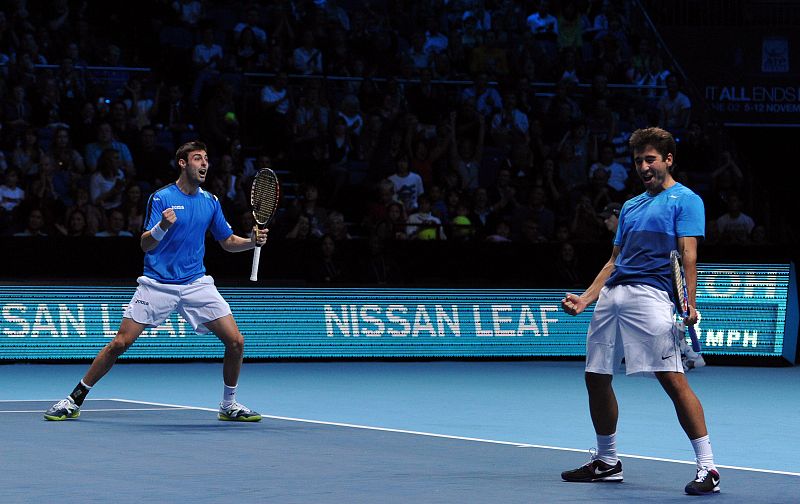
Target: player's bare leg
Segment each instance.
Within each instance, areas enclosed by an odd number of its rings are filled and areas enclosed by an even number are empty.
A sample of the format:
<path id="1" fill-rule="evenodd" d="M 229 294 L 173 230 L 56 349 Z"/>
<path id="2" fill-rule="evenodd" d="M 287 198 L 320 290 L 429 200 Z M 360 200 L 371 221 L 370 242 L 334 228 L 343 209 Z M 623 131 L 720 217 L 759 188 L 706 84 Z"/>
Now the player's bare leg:
<path id="1" fill-rule="evenodd" d="M 656 377 L 673 402 L 680 423 L 690 440 L 696 455 L 697 470 L 695 478 L 685 486 L 685 492 L 694 495 L 710 495 L 720 492 L 720 475 L 715 466 L 710 442 L 707 430 L 703 408 L 699 400 L 689 385 L 685 375 L 677 372 L 656 372 Z"/>
<path id="2" fill-rule="evenodd" d="M 144 330 L 146 326 L 128 318 L 123 318 L 116 335 L 97 355 L 83 378 L 83 383 L 89 386 L 93 386 L 111 369 L 118 357 L 122 355 L 136 340 Z"/>
<path id="3" fill-rule="evenodd" d="M 78 418 L 80 414 L 80 408 L 90 389 L 111 369 L 117 358 L 129 348 L 141 334 L 146 326 L 136 322 L 129 318 L 123 318 L 116 335 L 97 355 L 83 378 L 68 397 L 56 403 L 47 410 L 44 415 L 44 419 L 57 421 Z"/>
<path id="4" fill-rule="evenodd" d="M 225 352 L 223 362 L 223 378 L 226 384 L 234 386 L 238 383 L 239 376 L 243 359 L 243 351 L 244 339 L 232 315 L 228 315 L 204 324 L 212 332 L 222 341 L 225 346 Z"/>
<path id="5" fill-rule="evenodd" d="M 243 359 L 243 353 L 244 339 L 232 315 L 228 315 L 204 324 L 210 330 L 225 344 L 225 352 L 223 362 L 224 393 L 218 416 L 220 420 L 247 421 L 251 422 L 261 420 L 261 415 L 236 401 L 235 395 Z"/>
<path id="6" fill-rule="evenodd" d="M 586 464 L 573 470 L 561 472 L 562 479 L 571 482 L 623 482 L 622 464 L 616 453 L 616 429 L 618 417 L 618 405 L 612 385 L 613 375 L 585 372 L 585 381 L 589 397 L 589 404 L 591 417 L 597 437 L 597 450 L 591 452 L 591 460 Z"/>
<path id="7" fill-rule="evenodd" d="M 601 435 L 609 435 L 616 432 L 618 417 L 618 403 L 612 385 L 613 375 L 585 372 L 585 380 L 589 398 L 590 413 L 596 434 Z"/>
<path id="8" fill-rule="evenodd" d="M 680 424 L 690 439 L 695 439 L 700 438 L 708 434 L 704 415 L 704 411 L 699 400 L 689 385 L 685 375 L 683 373 L 671 372 L 657 372 L 655 374 L 660 383 L 670 398 L 673 402 Z"/>

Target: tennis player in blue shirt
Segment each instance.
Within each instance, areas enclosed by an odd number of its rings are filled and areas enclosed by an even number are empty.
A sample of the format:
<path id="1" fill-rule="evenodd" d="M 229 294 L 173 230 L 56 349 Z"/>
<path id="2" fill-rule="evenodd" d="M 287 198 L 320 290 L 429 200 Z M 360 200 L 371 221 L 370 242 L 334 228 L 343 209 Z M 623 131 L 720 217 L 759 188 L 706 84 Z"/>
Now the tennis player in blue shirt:
<path id="1" fill-rule="evenodd" d="M 146 328 L 160 326 L 176 309 L 198 333 L 213 332 L 225 345 L 223 365 L 224 392 L 218 415 L 219 420 L 255 422 L 261 420 L 261 415 L 237 402 L 235 397 L 243 356 L 244 339 L 235 322 L 229 305 L 220 295 L 211 276 L 206 275 L 204 264 L 205 237 L 208 230 L 227 252 L 242 252 L 265 244 L 268 232 L 254 227 L 251 239 L 235 235 L 226 221 L 217 198 L 200 187 L 206 178 L 209 168 L 206 145 L 194 140 L 183 145 L 177 150 L 176 161 L 181 173 L 177 181 L 154 192 L 149 199 L 140 243 L 145 255 L 143 276 L 138 278 L 138 287 L 124 314 L 117 334 L 97 355 L 86 374 L 69 396 L 52 406 L 43 416 L 49 420 L 78 419 L 83 401 L 91 388 L 111 369 L 117 358 L 129 348 Z"/>
<path id="2" fill-rule="evenodd" d="M 677 144 L 670 133 L 659 128 L 635 130 L 629 140 L 636 170 L 647 191 L 625 202 L 622 208 L 611 257 L 586 291 L 579 296 L 568 292 L 562 302 L 562 309 L 568 314 L 577 315 L 593 302 L 597 302 L 588 331 L 585 376 L 591 416 L 597 438 L 597 450 L 585 466 L 562 473 L 562 479 L 572 482 L 623 481 L 622 465 L 616 450 L 616 434 L 618 406 L 612 383 L 613 373 L 624 357 L 627 374 L 654 375 L 674 403 L 679 421 L 690 440 L 696 454 L 697 470 L 695 478 L 684 487 L 687 494 L 708 495 L 719 492 L 720 476 L 715 466 L 702 406 L 686 380 L 681 362 L 679 339 L 685 337 L 675 329 L 670 260 L 670 251 L 677 249 L 683 257 L 688 295 L 689 312 L 683 323 L 694 325 L 698 317 L 695 309 L 697 244 L 704 235 L 704 206 L 699 196 L 673 179 L 671 174 Z"/>

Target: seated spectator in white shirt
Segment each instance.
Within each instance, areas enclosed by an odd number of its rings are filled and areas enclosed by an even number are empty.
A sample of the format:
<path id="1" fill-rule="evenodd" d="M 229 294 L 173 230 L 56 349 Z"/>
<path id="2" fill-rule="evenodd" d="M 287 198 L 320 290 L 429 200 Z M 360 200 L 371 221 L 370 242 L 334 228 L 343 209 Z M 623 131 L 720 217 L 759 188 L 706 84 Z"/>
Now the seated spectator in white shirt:
<path id="1" fill-rule="evenodd" d="M 447 50 L 449 41 L 447 36 L 439 31 L 438 23 L 435 17 L 431 17 L 427 23 L 427 30 L 425 34 L 426 39 L 424 47 L 425 52 L 429 54 L 428 55 L 441 53 Z"/>
<path id="2" fill-rule="evenodd" d="M 181 0 L 172 2 L 172 7 L 175 12 L 178 13 L 180 20 L 187 25 L 193 27 L 197 25 L 203 14 L 203 7 L 202 2 L 195 0 Z"/>
<path id="3" fill-rule="evenodd" d="M 19 181 L 19 172 L 15 169 L 11 169 L 6 172 L 5 181 L 4 185 L 0 185 L 0 206 L 4 212 L 10 213 L 14 211 L 17 206 L 22 202 L 25 196 L 24 190 L 17 185 Z"/>
<path id="4" fill-rule="evenodd" d="M 425 36 L 423 32 L 413 32 L 410 39 L 410 46 L 407 51 L 406 55 L 414 68 L 418 70 L 430 67 L 431 59 L 425 49 Z"/>
<path id="5" fill-rule="evenodd" d="M 293 63 L 295 71 L 304 75 L 321 74 L 323 66 L 322 59 L 322 53 L 318 48 L 314 47 L 314 38 L 313 34 L 309 29 L 303 32 L 302 41 L 302 45 L 294 50 L 293 55 Z"/>
<path id="6" fill-rule="evenodd" d="M 467 88 L 462 92 L 462 101 L 474 101 L 476 109 L 485 117 L 490 117 L 496 111 L 502 109 L 503 103 L 501 96 L 497 90 L 489 86 L 489 79 L 487 74 L 481 73 L 474 79 L 474 85 Z"/>
<path id="7" fill-rule="evenodd" d="M 535 12 L 530 15 L 527 19 L 527 23 L 532 33 L 537 35 L 548 34 L 558 34 L 558 22 L 556 17 L 549 13 L 549 2 L 546 0 L 541 0 Z"/>
<path id="8" fill-rule="evenodd" d="M 414 211 L 417 207 L 418 203 L 417 198 L 424 193 L 424 187 L 422 179 L 420 175 L 409 170 L 409 162 L 407 157 L 401 156 L 396 162 L 396 173 L 390 176 L 389 179 L 394 185 L 394 191 L 399 201 L 402 202 L 407 212 Z"/>
<path id="9" fill-rule="evenodd" d="M 219 69 L 223 56 L 223 50 L 221 46 L 215 43 L 214 36 L 214 32 L 212 28 L 208 27 L 202 30 L 202 42 L 194 46 L 192 61 L 198 71 L 215 71 Z"/>
<path id="10" fill-rule="evenodd" d="M 41 209 L 33 208 L 28 215 L 26 228 L 22 231 L 13 234 L 13 236 L 47 236 L 45 218 Z"/>
<path id="11" fill-rule="evenodd" d="M 590 180 L 596 170 L 601 169 L 607 172 L 609 176 L 607 184 L 617 192 L 621 192 L 625 189 L 628 177 L 628 172 L 624 166 L 618 162 L 614 160 L 615 150 L 613 144 L 609 143 L 604 143 L 601 148 L 599 160 L 590 167 L 589 172 Z"/>
<path id="12" fill-rule="evenodd" d="M 102 153 L 107 149 L 115 149 L 119 154 L 125 173 L 130 176 L 135 175 L 132 155 L 127 145 L 114 139 L 112 126 L 107 122 L 100 122 L 97 127 L 97 141 L 87 145 L 86 149 L 85 162 L 90 171 L 95 171 L 98 167 L 98 161 Z"/>
<path id="13" fill-rule="evenodd" d="M 122 194 L 125 184 L 125 177 L 123 172 L 120 167 L 120 157 L 118 152 L 113 149 L 106 149 L 103 152 L 97 165 L 99 169 L 90 177 L 90 194 L 92 203 L 106 210 L 119 207 L 122 203 Z"/>
<path id="14" fill-rule="evenodd" d="M 406 234 L 410 239 L 425 240 L 437 239 L 442 240 L 446 239 L 441 220 L 431 213 L 431 202 L 429 197 L 425 193 L 418 196 L 418 207 L 417 211 L 408 217 L 407 222 Z"/>
<path id="15" fill-rule="evenodd" d="M 261 95 L 261 101 L 262 107 L 265 111 L 272 112 L 285 116 L 289 110 L 290 104 L 287 87 L 288 76 L 284 73 L 279 73 L 272 83 L 268 84 L 262 88 Z"/>
<path id="16" fill-rule="evenodd" d="M 750 235 L 755 225 L 754 220 L 749 216 L 741 211 L 742 201 L 738 194 L 733 193 L 728 196 L 728 211 L 717 219 L 716 224 L 721 243 L 738 244 L 748 243 L 750 239 Z"/>
<path id="17" fill-rule="evenodd" d="M 123 213 L 118 210 L 113 210 L 109 213 L 108 220 L 108 228 L 95 234 L 98 237 L 133 237 L 132 233 L 124 229 L 125 227 L 125 218 Z"/>
<path id="18" fill-rule="evenodd" d="M 261 47 L 266 46 L 267 40 L 267 34 L 265 30 L 260 27 L 260 16 L 259 9 L 255 6 L 247 8 L 245 15 L 245 20 L 236 24 L 233 30 L 235 38 L 238 40 L 241 33 L 244 29 L 249 27 L 253 32 Z"/>
<path id="19" fill-rule="evenodd" d="M 341 110 L 336 114 L 345 120 L 348 129 L 351 134 L 357 137 L 360 136 L 364 122 L 360 110 L 360 103 L 358 97 L 354 95 L 348 95 L 343 98 L 340 106 Z"/>
<path id="20" fill-rule="evenodd" d="M 665 93 L 658 102 L 659 118 L 659 126 L 673 132 L 687 128 L 691 117 L 691 111 L 692 105 L 690 99 L 683 93 L 679 91 L 678 81 L 676 75 L 669 75 L 666 80 L 667 89 Z"/>
<path id="21" fill-rule="evenodd" d="M 491 135 L 496 145 L 500 145 L 505 146 L 511 144 L 519 145 L 526 142 L 528 137 L 529 124 L 527 115 L 517 108 L 517 96 L 513 93 L 509 93 L 505 96 L 503 108 L 495 113 L 492 118 L 491 127 Z"/>

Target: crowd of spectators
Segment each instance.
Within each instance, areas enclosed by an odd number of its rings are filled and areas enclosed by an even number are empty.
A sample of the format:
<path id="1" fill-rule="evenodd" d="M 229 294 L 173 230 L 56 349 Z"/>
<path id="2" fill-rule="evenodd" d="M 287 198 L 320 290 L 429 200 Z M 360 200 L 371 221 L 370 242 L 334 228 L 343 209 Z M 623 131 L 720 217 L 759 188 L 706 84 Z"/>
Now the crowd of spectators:
<path id="1" fill-rule="evenodd" d="M 275 0 L 250 3 L 190 0 L 105 3 L 76 0 L 13 1 L 0 16 L 0 235 L 139 236 L 149 193 L 177 178 L 173 152 L 180 143 L 197 138 L 208 144 L 212 167 L 206 189 L 218 196 L 233 227 L 242 234 L 253 224 L 248 205 L 248 181 L 262 165 L 278 169 L 286 194 L 270 240 L 316 240 L 324 254 L 333 254 L 338 241 L 367 237 L 376 250 L 395 240 L 441 240 L 533 243 L 611 241 L 602 211 L 642 191 L 627 149 L 627 136 L 635 129 L 655 124 L 670 130 L 679 140 L 675 177 L 701 194 L 706 202 L 708 243 L 765 243 L 768 229 L 745 213 L 747 175 L 693 106 L 676 73 L 646 26 L 636 22 L 634 3 L 624 0 L 390 0 L 369 2 L 336 0 Z M 328 262 L 326 277 L 336 278 L 335 262 Z"/>

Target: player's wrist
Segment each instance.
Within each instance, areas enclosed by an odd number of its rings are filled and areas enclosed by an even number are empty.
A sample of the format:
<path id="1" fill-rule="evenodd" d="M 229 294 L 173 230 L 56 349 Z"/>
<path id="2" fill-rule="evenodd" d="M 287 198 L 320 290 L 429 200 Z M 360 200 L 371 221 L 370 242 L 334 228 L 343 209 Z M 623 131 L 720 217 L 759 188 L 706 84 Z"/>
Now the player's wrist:
<path id="1" fill-rule="evenodd" d="M 161 227 L 160 222 L 158 222 L 150 229 L 150 233 L 152 238 L 160 242 L 164 237 L 167 231 Z"/>

